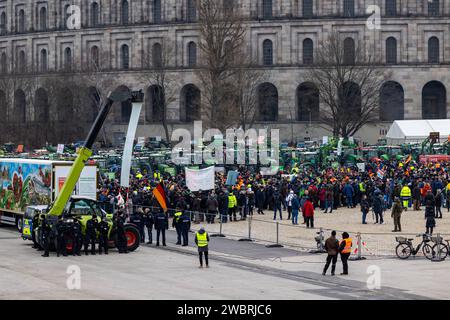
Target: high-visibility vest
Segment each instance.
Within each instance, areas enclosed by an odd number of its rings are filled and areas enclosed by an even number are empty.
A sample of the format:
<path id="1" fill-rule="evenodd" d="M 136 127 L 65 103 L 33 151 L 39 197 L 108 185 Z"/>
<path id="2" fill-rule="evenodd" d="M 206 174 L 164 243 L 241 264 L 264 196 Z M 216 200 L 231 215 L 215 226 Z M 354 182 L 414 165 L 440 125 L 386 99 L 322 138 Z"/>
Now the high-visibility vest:
<path id="1" fill-rule="evenodd" d="M 402 197 L 411 197 L 411 189 L 408 187 L 406 186 L 402 188 L 400 195 Z"/>
<path id="2" fill-rule="evenodd" d="M 343 239 L 341 242 L 342 245 L 342 242 L 345 242 L 345 246 L 343 250 L 342 249 L 341 253 L 351 253 L 352 243 L 352 239 L 350 238 L 346 238 L 348 239 Z"/>
<path id="3" fill-rule="evenodd" d="M 360 192 L 365 192 L 366 190 L 365 191 L 364 183 L 361 182 L 359 185 Z"/>
<path id="4" fill-rule="evenodd" d="M 234 208 L 236 204 L 236 196 L 235 198 L 234 194 L 232 194 L 228 196 L 228 208 Z"/>
<path id="5" fill-rule="evenodd" d="M 176 212 L 174 216 L 175 217 L 175 221 L 178 223 L 180 218 L 182 214 L 182 212 Z"/>
<path id="6" fill-rule="evenodd" d="M 207 233 L 200 234 L 198 231 L 196 234 L 197 243 L 198 247 L 206 247 L 208 244 Z"/>

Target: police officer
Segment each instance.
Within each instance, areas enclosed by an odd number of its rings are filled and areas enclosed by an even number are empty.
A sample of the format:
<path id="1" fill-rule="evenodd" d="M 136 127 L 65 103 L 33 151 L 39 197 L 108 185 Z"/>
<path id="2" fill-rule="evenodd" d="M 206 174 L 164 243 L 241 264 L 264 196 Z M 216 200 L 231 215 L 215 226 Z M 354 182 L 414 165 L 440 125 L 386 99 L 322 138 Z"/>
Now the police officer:
<path id="1" fill-rule="evenodd" d="M 97 254 L 95 252 L 95 244 L 97 236 L 96 232 L 98 228 L 97 227 L 98 222 L 97 219 L 97 215 L 93 214 L 91 219 L 87 220 L 86 227 L 86 231 L 84 245 L 84 249 L 85 255 L 88 255 L 88 252 L 89 244 L 91 244 L 91 254 L 93 255 Z"/>
<path id="2" fill-rule="evenodd" d="M 125 233 L 125 229 L 124 227 L 125 221 L 124 212 L 120 211 L 119 212 L 115 218 L 116 229 L 117 239 L 116 243 L 119 251 L 119 253 L 128 253 L 127 246 L 127 241 Z"/>
<path id="3" fill-rule="evenodd" d="M 157 242 L 156 246 L 159 246 L 160 234 L 162 234 L 162 242 L 163 246 L 166 246 L 166 243 L 165 232 L 168 228 L 168 219 L 166 214 L 161 209 L 159 213 L 156 215 L 155 220 L 155 228 L 157 231 Z"/>
<path id="4" fill-rule="evenodd" d="M 181 239 L 182 235 L 181 226 L 181 217 L 183 214 L 183 213 L 178 206 L 176 209 L 176 212 L 172 221 L 172 227 L 176 229 L 177 236 L 177 240 L 176 245 L 181 245 Z"/>
<path id="5" fill-rule="evenodd" d="M 103 249 L 105 254 L 108 254 L 108 240 L 109 224 L 107 223 L 106 218 L 103 218 L 101 222 L 98 224 L 99 240 L 99 254 L 102 254 L 102 249 Z"/>
<path id="6" fill-rule="evenodd" d="M 64 222 L 62 216 L 59 216 L 55 227 L 56 231 L 55 235 L 56 237 L 56 245 L 57 257 L 59 257 L 61 253 L 63 256 L 67 256 L 66 242 L 65 239 L 66 234 L 67 230 L 67 226 Z"/>
<path id="7" fill-rule="evenodd" d="M 46 215 L 43 215 L 40 228 L 41 228 L 41 235 L 44 252 L 43 257 L 49 257 L 49 248 L 51 235 L 52 229 L 51 225 L 48 221 Z"/>
<path id="8" fill-rule="evenodd" d="M 130 217 L 130 221 L 137 226 L 138 229 L 141 237 L 140 242 L 144 243 L 145 241 L 145 236 L 143 211 L 142 208 L 139 207 Z"/>
<path id="9" fill-rule="evenodd" d="M 74 219 L 74 223 L 72 225 L 71 233 L 73 241 L 73 249 L 72 254 L 74 255 L 81 256 L 81 249 L 83 245 L 83 238 L 81 225 L 78 219 Z"/>
<path id="10" fill-rule="evenodd" d="M 188 215 L 187 215 L 184 211 L 180 217 L 180 227 L 182 235 L 183 243 L 182 247 L 183 246 L 188 246 L 188 233 L 190 229 L 191 225 L 191 221 Z"/>
<path id="11" fill-rule="evenodd" d="M 41 248 L 36 239 L 35 229 L 38 229 L 39 225 L 39 214 L 35 213 L 32 220 L 32 234 L 33 248 L 36 249 L 41 249 Z"/>
<path id="12" fill-rule="evenodd" d="M 148 244 L 152 244 L 152 231 L 154 223 L 154 218 L 152 213 L 149 208 L 146 208 L 144 212 L 144 225 L 146 226 L 149 240 L 147 243 Z M 144 239 L 145 241 L 145 238 Z"/>

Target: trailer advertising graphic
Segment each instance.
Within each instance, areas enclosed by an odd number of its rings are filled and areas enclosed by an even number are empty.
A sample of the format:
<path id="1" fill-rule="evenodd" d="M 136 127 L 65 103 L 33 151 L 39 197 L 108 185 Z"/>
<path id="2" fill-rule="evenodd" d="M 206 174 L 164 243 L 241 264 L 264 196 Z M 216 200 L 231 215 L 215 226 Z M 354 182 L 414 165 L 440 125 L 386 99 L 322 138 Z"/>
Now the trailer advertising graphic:
<path id="1" fill-rule="evenodd" d="M 0 209 L 16 211 L 24 211 L 25 207 L 29 205 L 46 204 L 50 204 L 51 198 L 51 187 L 52 167 L 51 165 L 27 163 L 7 162 L 0 161 Z"/>

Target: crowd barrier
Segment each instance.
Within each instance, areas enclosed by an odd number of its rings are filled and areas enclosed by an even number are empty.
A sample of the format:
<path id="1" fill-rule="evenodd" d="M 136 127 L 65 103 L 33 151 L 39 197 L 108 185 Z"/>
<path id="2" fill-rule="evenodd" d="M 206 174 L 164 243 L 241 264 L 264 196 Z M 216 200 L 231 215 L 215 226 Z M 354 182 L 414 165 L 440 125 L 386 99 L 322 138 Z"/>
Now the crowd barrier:
<path id="1" fill-rule="evenodd" d="M 352 255 L 354 259 L 364 259 L 368 257 L 392 257 L 396 255 L 395 250 L 398 244 L 396 237 L 400 236 L 413 239 L 413 245 L 416 246 L 422 239 L 415 233 L 385 233 L 381 232 L 377 233 L 363 233 L 353 230 L 339 230 L 320 227 L 308 228 L 303 224 L 303 218 L 301 215 L 298 220 L 299 225 L 293 225 L 291 220 L 266 220 L 259 214 L 248 215 L 246 220 L 240 220 L 241 217 L 238 211 L 236 215 L 238 221 L 230 222 L 230 218 L 227 214 L 225 219 L 221 219 L 218 213 L 214 214 L 196 211 L 184 210 L 191 220 L 191 231 L 196 232 L 202 227 L 206 227 L 207 231 L 213 237 L 226 237 L 242 241 L 256 241 L 271 247 L 280 247 L 284 246 L 305 252 L 318 253 L 325 252 L 325 240 L 331 235 L 331 231 L 336 230 L 338 240 L 343 232 L 347 232 L 353 240 Z M 161 208 L 140 206 L 133 206 L 133 211 L 139 208 L 145 209 L 148 208 L 152 212 L 159 212 Z M 450 239 L 450 234 L 440 233 L 435 233 L 445 240 Z M 168 209 L 169 217 L 173 217 L 175 213 L 175 209 Z M 422 256 L 421 251 L 416 256 Z M 168 228 L 172 227 L 171 220 Z M 273 215 L 269 211 L 267 214 Z"/>

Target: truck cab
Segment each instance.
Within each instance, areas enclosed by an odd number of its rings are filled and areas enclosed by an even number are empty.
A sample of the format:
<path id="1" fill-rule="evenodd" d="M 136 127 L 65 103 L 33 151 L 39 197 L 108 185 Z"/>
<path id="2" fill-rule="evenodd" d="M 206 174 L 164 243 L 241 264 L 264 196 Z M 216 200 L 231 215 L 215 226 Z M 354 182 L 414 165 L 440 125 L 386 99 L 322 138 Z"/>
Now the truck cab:
<path id="1" fill-rule="evenodd" d="M 22 234 L 22 238 L 25 240 L 32 240 L 32 233 L 34 232 L 33 219 L 35 215 L 40 215 L 44 213 L 47 213 L 48 207 L 47 205 L 36 205 L 34 206 L 28 206 L 25 211 L 23 219 Z"/>

